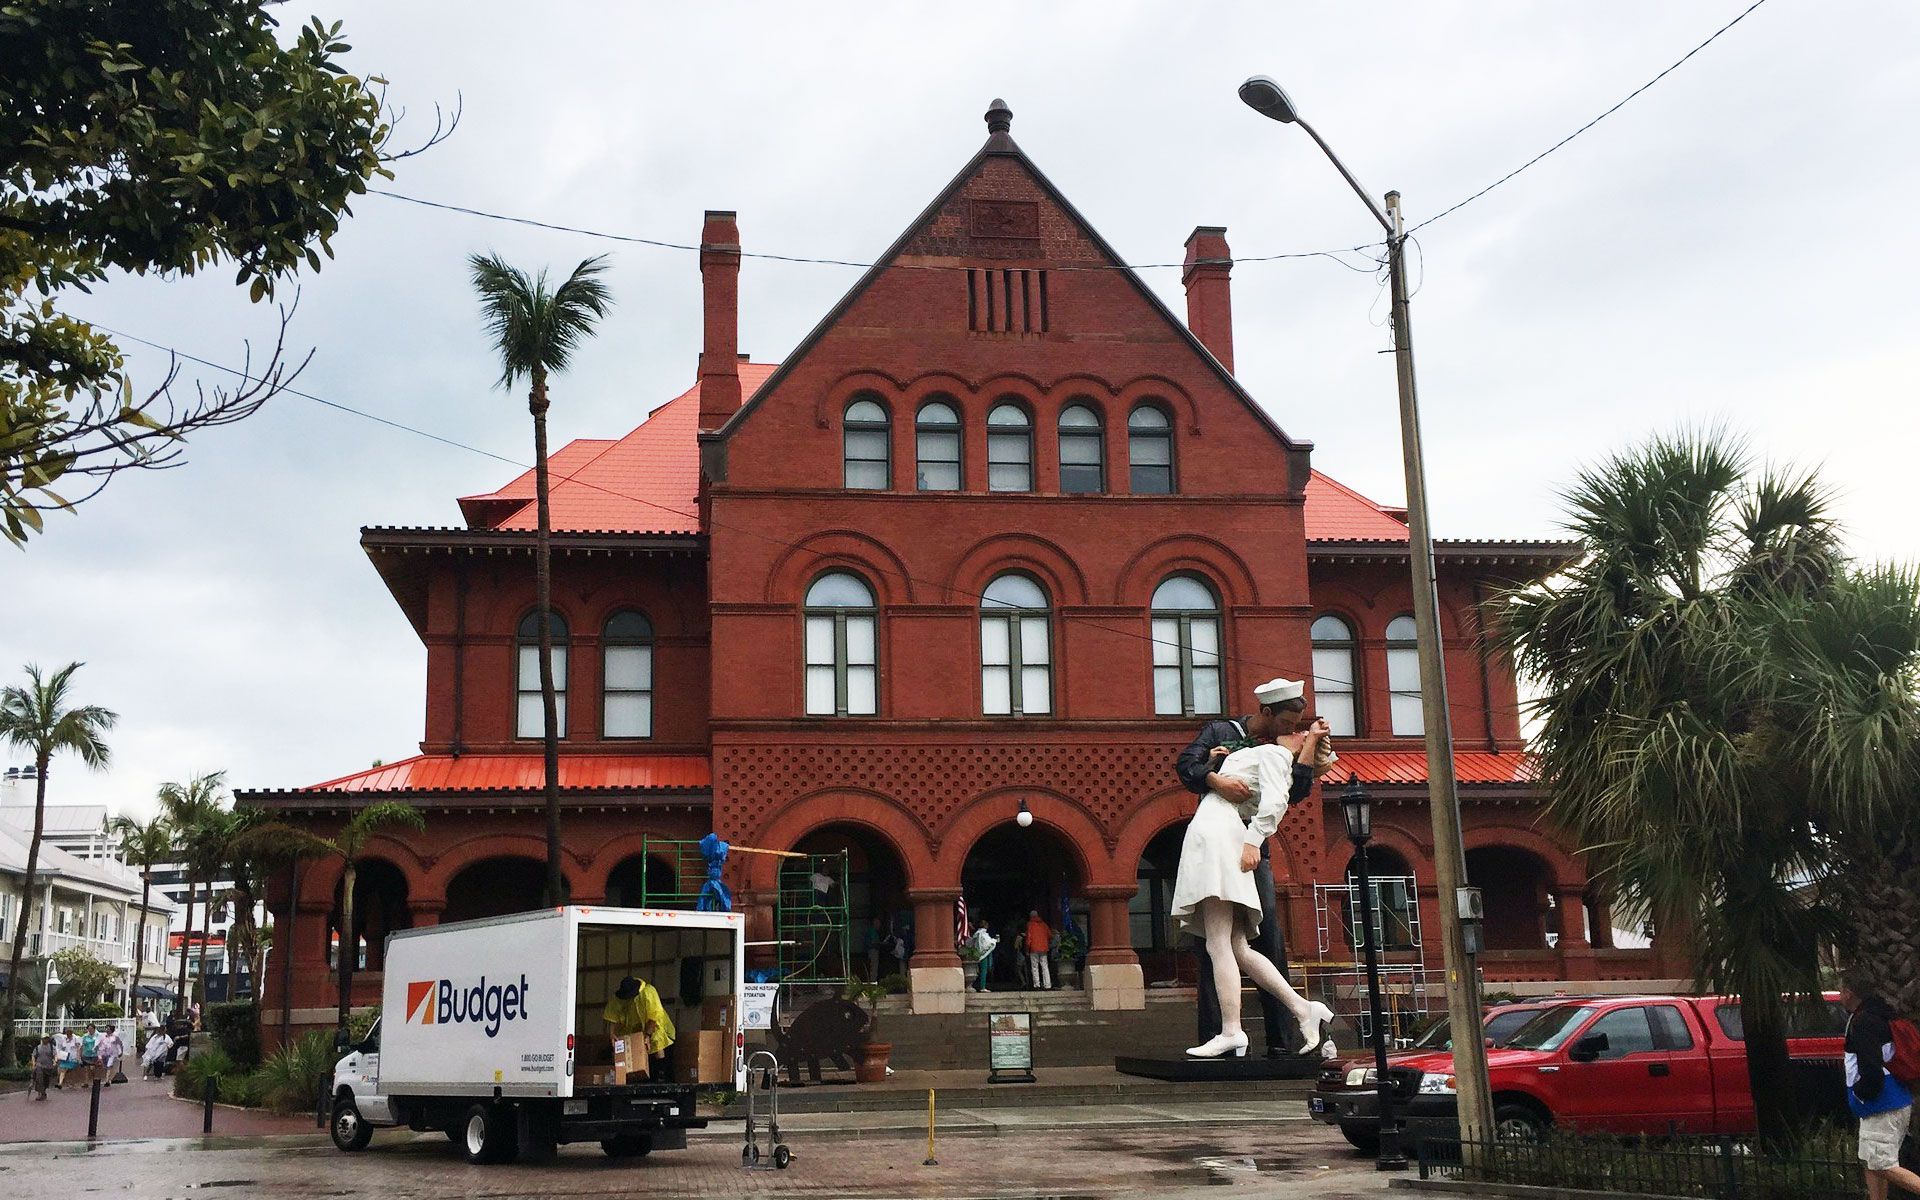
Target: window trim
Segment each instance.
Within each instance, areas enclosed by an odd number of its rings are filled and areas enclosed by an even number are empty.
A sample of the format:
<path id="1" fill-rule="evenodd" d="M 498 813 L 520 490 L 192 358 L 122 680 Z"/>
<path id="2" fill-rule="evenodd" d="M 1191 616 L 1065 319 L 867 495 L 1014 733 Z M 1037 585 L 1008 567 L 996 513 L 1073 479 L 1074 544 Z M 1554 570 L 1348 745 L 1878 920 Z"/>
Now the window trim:
<path id="1" fill-rule="evenodd" d="M 802 685 L 802 715 L 813 719 L 860 718 L 877 716 L 880 708 L 880 651 L 878 594 L 866 577 L 848 568 L 837 566 L 822 571 L 811 579 L 802 595 L 801 615 Z M 849 674 L 847 627 L 848 617 L 863 617 L 872 621 L 873 643 L 873 711 L 856 713 L 848 710 Z M 873 602 L 867 606 L 812 606 L 805 600 L 821 581 L 833 575 L 845 575 L 859 582 Z M 830 665 L 834 672 L 834 712 L 813 712 L 809 706 L 808 671 Z M 831 618 L 833 622 L 833 663 L 812 662 L 807 629 L 814 618 Z"/>
<path id="2" fill-rule="evenodd" d="M 1389 695 L 1388 732 L 1392 737 L 1425 737 L 1427 718 L 1424 705 L 1424 688 L 1420 679 L 1417 633 L 1413 639 L 1394 638 L 1390 632 L 1394 624 L 1401 619 L 1415 620 L 1411 613 L 1402 613 L 1389 620 L 1383 637 L 1387 669 L 1386 679 Z M 1397 697 L 1411 697 L 1421 702 L 1421 729 L 1411 733 L 1405 733 L 1393 728 L 1392 700 Z M 1414 656 L 1416 686 L 1411 691 L 1393 687 L 1393 656 L 1396 651 L 1413 652 Z"/>
<path id="3" fill-rule="evenodd" d="M 1179 495 L 1180 484 L 1175 433 L 1175 421 L 1170 407 L 1160 401 L 1148 399 L 1136 403 L 1129 408 L 1127 418 L 1128 474 L 1128 493 L 1135 495 Z M 1165 492 L 1141 491 L 1134 484 L 1135 459 L 1134 446 L 1136 437 L 1164 440 L 1167 448 L 1167 463 L 1164 468 L 1167 474 L 1168 487 Z M 1164 429 L 1144 432 L 1135 431 L 1132 422 L 1133 416 L 1142 410 L 1149 410 L 1158 414 L 1165 422 Z M 1155 463 L 1150 469 L 1162 469 Z"/>
<path id="4" fill-rule="evenodd" d="M 915 490 L 933 492 L 962 492 L 966 490 L 965 465 L 965 418 L 957 401 L 943 393 L 937 393 L 927 397 L 916 410 L 914 421 L 915 447 Z M 952 464 L 954 469 L 955 483 L 953 488 L 926 487 L 920 483 L 921 466 L 930 463 L 946 466 L 947 460 L 929 459 L 922 454 L 921 437 L 924 430 L 945 431 L 950 430 L 953 435 L 955 448 Z M 937 405 L 954 414 L 954 422 L 951 426 L 925 423 L 924 415 L 929 408 Z"/>
<path id="5" fill-rule="evenodd" d="M 514 701 L 512 721 L 513 741 L 536 741 L 544 739 L 544 730 L 530 734 L 521 734 L 519 716 L 521 697 L 529 695 L 541 697 L 538 674 L 537 657 L 531 687 L 522 686 L 521 658 L 524 648 L 539 648 L 538 624 L 530 638 L 525 630 L 530 620 L 537 622 L 540 610 L 537 605 L 528 609 L 517 624 L 513 643 L 514 655 Z M 550 626 L 555 635 L 553 639 L 554 662 L 560 669 L 556 674 L 566 682 L 555 687 L 557 738 L 564 741 L 568 735 L 567 700 L 571 685 L 571 625 L 560 609 L 550 605 L 548 611 Z"/>
<path id="6" fill-rule="evenodd" d="M 1310 665 L 1312 653 L 1324 649 L 1343 649 L 1347 652 L 1350 680 L 1347 692 L 1332 691 L 1333 695 L 1348 695 L 1353 714 L 1353 731 L 1348 736 L 1363 736 L 1367 730 L 1366 711 L 1364 704 L 1364 667 L 1361 640 L 1357 633 L 1360 624 L 1346 613 L 1336 609 L 1323 609 L 1310 622 Z M 1347 637 L 1341 641 L 1320 641 L 1312 635 L 1312 626 L 1327 618 L 1331 618 L 1344 625 Z M 1317 704 L 1321 696 L 1329 693 L 1316 669 L 1310 680 Z"/>
<path id="7" fill-rule="evenodd" d="M 1055 708 L 1056 701 L 1053 611 L 1051 605 L 1051 594 L 1041 581 L 1025 571 L 1011 570 L 996 573 L 983 588 L 977 629 L 979 636 L 978 656 L 982 673 L 981 716 L 991 719 L 1048 719 L 1058 715 Z M 1026 712 L 1022 703 L 1024 670 L 1021 621 L 1038 617 L 1044 622 L 1047 639 L 1047 660 L 1043 667 L 1046 673 L 1047 708 L 1046 712 Z M 985 653 L 985 625 L 988 620 L 1002 621 L 1007 627 L 1008 660 L 1004 667 L 1009 673 L 1009 712 L 987 712 L 984 673 L 988 668 L 1002 665 L 987 663 Z M 1020 578 L 1034 585 L 1046 600 L 1047 607 L 1039 609 L 1009 606 L 995 600 L 991 609 L 985 595 L 999 579 L 1010 576 Z"/>
<path id="8" fill-rule="evenodd" d="M 1155 716 L 1167 719 L 1190 719 L 1197 716 L 1223 716 L 1226 711 L 1227 686 L 1224 613 L 1220 590 L 1206 577 L 1191 571 L 1176 571 L 1162 578 L 1154 587 L 1154 594 L 1176 577 L 1191 579 L 1205 589 L 1212 599 L 1214 607 L 1209 610 L 1155 608 L 1152 593 L 1148 601 L 1150 694 Z M 1194 700 L 1191 623 L 1195 618 L 1210 620 L 1215 627 L 1218 664 L 1212 669 L 1217 673 L 1221 707 L 1211 712 L 1201 712 L 1196 708 Z M 1153 623 L 1162 619 L 1177 620 L 1178 665 L 1181 688 L 1181 713 L 1160 713 L 1158 706 L 1158 689 L 1153 675 L 1164 668 L 1153 662 L 1152 647 L 1155 642 L 1152 633 Z"/>
<path id="9" fill-rule="evenodd" d="M 1032 494 L 1036 489 L 1036 423 L 1033 410 L 1023 399 L 1010 395 L 997 398 L 990 407 L 984 424 L 986 443 L 987 492 L 1009 494 Z M 1015 427 L 1008 425 L 996 427 L 992 419 L 994 414 L 1004 408 L 1009 408 L 1021 414 L 1024 423 L 1017 431 L 1024 439 L 1024 452 L 1023 465 L 1026 473 L 1024 486 L 1016 488 L 996 488 L 993 479 L 993 470 L 996 465 L 1014 465 L 994 457 L 994 441 L 997 436 L 1003 438 L 1012 436 L 1016 431 Z"/>
<path id="10" fill-rule="evenodd" d="M 1106 446 L 1107 429 L 1103 412 L 1089 396 L 1074 396 L 1061 408 L 1056 420 L 1057 453 L 1059 461 L 1059 490 L 1062 495 L 1103 495 L 1109 492 Z M 1069 464 L 1066 459 L 1066 450 L 1069 444 L 1078 441 L 1088 442 L 1098 449 L 1096 464 L 1098 479 L 1095 489 L 1069 491 L 1065 483 Z M 1073 409 L 1084 410 L 1094 418 L 1093 427 L 1065 425 L 1064 416 Z M 1070 464 L 1081 467 L 1086 464 Z"/>
<path id="11" fill-rule="evenodd" d="M 862 391 L 849 398 L 842 410 L 842 490 L 887 491 L 892 489 L 892 467 L 891 412 L 879 394 L 869 391 Z M 855 459 L 849 454 L 848 435 L 857 432 L 880 432 L 884 452 L 880 459 L 865 458 Z M 877 461 L 883 466 L 884 482 L 878 487 L 859 486 L 848 482 L 849 467 L 856 462 L 866 465 Z M 854 420 L 848 415 L 854 407 L 863 403 L 871 403 L 882 412 L 881 420 Z"/>
<path id="12" fill-rule="evenodd" d="M 610 613 L 602 624 L 600 644 L 601 654 L 601 736 L 603 740 L 621 742 L 649 740 L 654 736 L 655 698 L 656 637 L 652 621 L 643 610 L 632 607 L 622 607 Z M 609 685 L 608 659 L 609 651 L 617 648 L 644 648 L 647 655 L 647 673 L 648 685 L 644 688 L 615 688 Z M 608 731 L 608 699 L 615 695 L 644 695 L 647 699 L 646 732 L 641 734 L 614 734 Z M 611 636 L 608 631 L 615 619 L 629 614 L 636 616 L 647 626 L 647 632 L 643 637 Z"/>

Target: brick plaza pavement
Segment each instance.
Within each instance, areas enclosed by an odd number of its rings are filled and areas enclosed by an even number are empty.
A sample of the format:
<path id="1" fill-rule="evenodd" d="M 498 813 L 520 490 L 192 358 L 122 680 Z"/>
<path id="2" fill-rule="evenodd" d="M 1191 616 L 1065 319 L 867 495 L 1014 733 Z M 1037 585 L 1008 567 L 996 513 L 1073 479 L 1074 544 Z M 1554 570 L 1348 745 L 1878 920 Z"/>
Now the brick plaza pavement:
<path id="1" fill-rule="evenodd" d="M 201 1134 L 203 1113 L 200 1106 L 170 1098 L 171 1081 L 130 1079 L 128 1083 L 102 1089 L 99 1130 L 102 1139 L 182 1137 Z M 26 1090 L 0 1092 L 0 1143 L 60 1141 L 85 1138 L 88 1124 L 89 1097 L 87 1089 L 74 1085 L 62 1090 L 50 1090 L 46 1102 L 32 1100 Z M 289 1117 L 215 1106 L 215 1134 L 254 1135 L 313 1132 L 312 1117 Z"/>
<path id="2" fill-rule="evenodd" d="M 371 1195 L 398 1200 L 645 1195 L 670 1200 L 761 1197 L 927 1198 L 1048 1197 L 1060 1200 L 1183 1195 L 1323 1198 L 1327 1200 L 1385 1196 L 1387 1181 L 1331 1131 L 1290 1115 L 1248 1123 L 1241 1105 L 1216 1122 L 1196 1120 L 1140 1126 L 1096 1109 L 1058 1110 L 1049 1120 L 1031 1112 L 985 1136 L 949 1136 L 938 1143 L 939 1166 L 924 1167 L 925 1140 L 881 1129 L 796 1129 L 788 1136 L 796 1158 L 787 1172 L 741 1170 L 737 1126 L 713 1128 L 687 1151 L 665 1152 L 633 1164 L 607 1160 L 594 1146 L 568 1147 L 551 1165 L 471 1167 L 459 1160 L 443 1136 L 382 1133 L 368 1152 L 347 1156 L 313 1136 L 223 1139 L 202 1150 L 198 1139 L 103 1144 L 91 1150 L 62 1143 L 0 1148 L 0 1191 L 12 1196 L 74 1195 L 98 1189 L 136 1198 L 202 1194 L 285 1198 Z"/>

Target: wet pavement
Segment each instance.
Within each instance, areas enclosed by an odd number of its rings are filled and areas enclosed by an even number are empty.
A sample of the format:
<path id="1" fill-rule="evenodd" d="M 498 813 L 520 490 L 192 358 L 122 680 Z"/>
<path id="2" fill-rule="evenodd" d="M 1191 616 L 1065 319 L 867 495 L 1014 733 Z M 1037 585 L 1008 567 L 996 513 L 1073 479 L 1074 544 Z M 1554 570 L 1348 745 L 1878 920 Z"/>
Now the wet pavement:
<path id="1" fill-rule="evenodd" d="M 670 1200 L 714 1197 L 985 1198 L 1080 1200 L 1150 1196 L 1215 1196 L 1349 1198 L 1385 1196 L 1388 1180 L 1330 1129 L 1307 1122 L 1296 1103 L 1181 1106 L 1175 1113 L 1128 1105 L 980 1111 L 969 1125 L 941 1123 L 936 1166 L 927 1166 L 924 1129 L 910 1136 L 891 1114 L 819 1114 L 782 1123 L 794 1162 L 786 1171 L 743 1171 L 739 1123 L 715 1123 L 685 1151 L 662 1152 L 643 1160 L 609 1160 L 594 1146 L 569 1146 L 549 1165 L 468 1166 L 440 1134 L 379 1133 L 369 1151 L 348 1156 L 315 1135 L 173 1139 L 0 1146 L 0 1195 L 73 1197 L 97 1192 L 130 1197 L 271 1196 L 288 1198 L 372 1195 L 400 1200 L 594 1197 L 639 1194 Z M 19 1100 L 0 1096 L 0 1129 L 9 1124 Z"/>
<path id="2" fill-rule="evenodd" d="M 202 1131 L 203 1111 L 201 1105 L 171 1098 L 171 1080 L 136 1080 L 102 1089 L 98 1131 L 104 1139 L 198 1136 Z M 87 1090 L 75 1084 L 65 1089 L 50 1089 L 46 1101 L 34 1101 L 26 1090 L 0 1093 L 0 1143 L 58 1141 L 86 1138 L 91 1100 Z M 314 1132 L 312 1117 L 288 1117 L 215 1105 L 215 1134 L 252 1136 Z"/>

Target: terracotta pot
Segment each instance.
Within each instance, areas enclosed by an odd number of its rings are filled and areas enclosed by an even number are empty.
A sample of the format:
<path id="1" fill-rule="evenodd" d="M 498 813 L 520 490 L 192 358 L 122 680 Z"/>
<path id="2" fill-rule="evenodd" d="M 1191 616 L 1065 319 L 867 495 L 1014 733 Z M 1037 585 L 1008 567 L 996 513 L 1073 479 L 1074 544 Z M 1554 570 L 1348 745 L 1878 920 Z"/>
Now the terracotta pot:
<path id="1" fill-rule="evenodd" d="M 890 1043 L 870 1042 L 863 1047 L 860 1061 L 856 1069 L 856 1081 L 864 1083 L 883 1082 L 886 1078 L 891 1049 Z"/>

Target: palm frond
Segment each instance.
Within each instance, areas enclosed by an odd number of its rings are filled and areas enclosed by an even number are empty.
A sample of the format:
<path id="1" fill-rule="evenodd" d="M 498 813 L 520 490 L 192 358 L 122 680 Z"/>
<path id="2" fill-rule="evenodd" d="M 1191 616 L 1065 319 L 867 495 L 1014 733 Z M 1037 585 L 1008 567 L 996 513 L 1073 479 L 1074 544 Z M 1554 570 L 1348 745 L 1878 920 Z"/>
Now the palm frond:
<path id="1" fill-rule="evenodd" d="M 576 347 L 592 332 L 595 324 L 611 308 L 611 294 L 602 276 L 609 266 L 605 255 L 583 260 L 557 288 L 550 288 L 545 269 L 532 276 L 492 254 L 469 256 L 469 278 L 480 300 L 483 321 L 503 364 L 498 387 L 507 388 L 538 371 L 557 372 L 566 368 Z"/>

